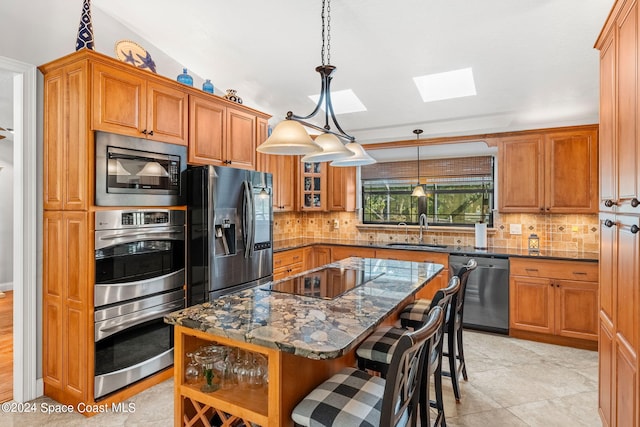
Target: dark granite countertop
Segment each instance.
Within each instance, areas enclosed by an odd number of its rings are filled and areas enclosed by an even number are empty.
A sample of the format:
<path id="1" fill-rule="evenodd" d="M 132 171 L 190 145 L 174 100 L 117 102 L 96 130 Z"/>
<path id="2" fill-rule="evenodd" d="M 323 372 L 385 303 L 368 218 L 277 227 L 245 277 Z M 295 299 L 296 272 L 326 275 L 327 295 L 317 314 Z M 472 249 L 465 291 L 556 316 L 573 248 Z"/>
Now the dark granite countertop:
<path id="1" fill-rule="evenodd" d="M 363 258 L 349 258 L 310 271 L 318 271 L 325 267 L 333 267 L 365 271 L 373 277 L 380 274 L 372 280 L 352 289 L 333 299 L 322 299 L 267 290 L 269 284 L 259 286 L 218 298 L 214 301 L 190 307 L 165 316 L 165 323 L 183 326 L 203 331 L 215 336 L 219 336 L 272 348 L 313 359 L 329 359 L 342 356 L 354 348 L 382 322 L 443 269 L 443 265 L 437 264 Z"/>
<path id="2" fill-rule="evenodd" d="M 469 246 L 448 246 L 441 248 L 424 246 L 420 247 L 416 245 L 398 246 L 393 246 L 384 243 L 360 240 L 338 239 L 324 239 L 294 238 L 274 242 L 274 252 L 275 252 L 315 245 L 333 245 L 367 247 L 383 249 L 420 250 L 435 252 L 443 252 L 455 255 L 467 255 L 488 257 L 492 256 L 501 257 L 518 257 L 561 260 L 569 260 L 593 262 L 598 262 L 599 256 L 598 252 L 566 251 L 548 249 L 543 249 L 538 253 L 531 253 L 526 249 L 509 248 L 491 247 L 486 250 L 479 250 Z"/>

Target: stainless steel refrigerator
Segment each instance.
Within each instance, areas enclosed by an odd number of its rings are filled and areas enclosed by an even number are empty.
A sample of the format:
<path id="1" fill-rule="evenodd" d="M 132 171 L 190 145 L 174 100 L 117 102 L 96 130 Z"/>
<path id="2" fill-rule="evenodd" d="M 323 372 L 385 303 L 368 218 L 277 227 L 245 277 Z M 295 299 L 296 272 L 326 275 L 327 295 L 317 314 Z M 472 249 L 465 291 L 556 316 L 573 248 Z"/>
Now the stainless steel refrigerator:
<path id="1" fill-rule="evenodd" d="M 187 293 L 189 305 L 195 305 L 235 291 L 262 284 L 272 279 L 272 226 L 273 222 L 272 199 L 272 174 L 225 167 L 204 166 L 187 169 L 188 220 L 187 233 Z"/>

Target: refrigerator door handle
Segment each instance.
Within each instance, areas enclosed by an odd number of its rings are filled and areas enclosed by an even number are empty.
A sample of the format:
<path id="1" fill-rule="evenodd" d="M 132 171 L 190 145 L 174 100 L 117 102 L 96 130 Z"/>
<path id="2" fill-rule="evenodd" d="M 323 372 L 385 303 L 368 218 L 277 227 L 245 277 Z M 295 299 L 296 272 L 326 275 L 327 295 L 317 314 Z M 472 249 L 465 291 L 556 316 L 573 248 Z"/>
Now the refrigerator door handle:
<path id="1" fill-rule="evenodd" d="M 245 246 L 245 258 L 250 258 L 253 254 L 254 226 L 254 217 L 255 215 L 254 210 L 253 189 L 251 183 L 247 181 L 243 181 L 244 193 L 243 231 L 243 238 Z"/>

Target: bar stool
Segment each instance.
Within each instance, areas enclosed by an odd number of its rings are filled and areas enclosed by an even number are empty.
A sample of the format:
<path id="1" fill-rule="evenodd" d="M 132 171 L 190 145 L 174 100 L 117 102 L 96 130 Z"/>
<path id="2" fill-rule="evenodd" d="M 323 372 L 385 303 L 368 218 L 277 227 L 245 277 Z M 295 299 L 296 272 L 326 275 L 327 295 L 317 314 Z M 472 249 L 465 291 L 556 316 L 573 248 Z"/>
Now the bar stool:
<path id="1" fill-rule="evenodd" d="M 388 374 L 390 355 L 393 348 L 393 344 L 407 329 L 404 323 L 403 328 L 383 327 L 379 328 L 358 347 L 356 354 L 359 368 L 379 372 L 384 379 Z M 436 335 L 434 347 L 428 357 L 430 370 L 425 372 L 425 376 L 434 376 L 435 401 L 430 401 L 428 396 L 429 390 L 424 386 L 421 391 L 420 402 L 420 416 L 422 421 L 429 418 L 429 407 L 435 407 L 437 414 L 434 424 L 446 426 L 442 393 L 442 355 L 444 328 L 444 322 Z M 449 309 L 452 300 L 460 287 L 460 279 L 454 275 L 446 288 L 438 290 L 433 299 L 428 302 L 429 306 L 420 321 L 410 325 L 414 329 L 422 328 L 427 315 L 433 307 L 439 306 L 446 313 Z"/>
<path id="2" fill-rule="evenodd" d="M 382 427 L 404 425 L 416 426 L 418 400 L 424 387 L 423 380 L 423 370 L 429 370 L 429 356 L 435 343 L 435 339 L 444 322 L 444 310 L 440 307 L 434 307 L 423 327 L 414 331 L 405 330 L 393 345 L 390 365 L 385 379 L 354 368 L 345 368 L 320 385 L 297 404 L 292 413 L 292 418 L 296 425 L 309 426 L 378 426 Z"/>
<path id="3" fill-rule="evenodd" d="M 457 403 L 459 403 L 461 398 L 459 386 L 459 375 L 462 373 L 464 380 L 468 380 L 464 356 L 462 323 L 467 282 L 470 274 L 477 267 L 477 263 L 474 259 L 470 259 L 467 264 L 461 267 L 455 275 L 460 278 L 460 288 L 457 294 L 452 297 L 451 306 L 450 311 L 447 311 L 444 328 L 447 335 L 447 351 L 443 352 L 443 356 L 447 357 L 449 362 L 449 372 L 443 371 L 442 375 L 451 377 L 454 394 Z M 419 299 L 406 307 L 400 315 L 401 323 L 404 327 L 420 327 L 422 320 L 429 312 L 430 301 L 425 299 Z"/>

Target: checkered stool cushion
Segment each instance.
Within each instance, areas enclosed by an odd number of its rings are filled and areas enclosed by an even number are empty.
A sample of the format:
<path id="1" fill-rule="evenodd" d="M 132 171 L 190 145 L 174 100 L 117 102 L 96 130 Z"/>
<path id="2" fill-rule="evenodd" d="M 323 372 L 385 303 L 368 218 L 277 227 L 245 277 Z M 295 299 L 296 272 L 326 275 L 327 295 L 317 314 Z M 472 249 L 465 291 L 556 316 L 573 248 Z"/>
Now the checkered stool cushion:
<path id="1" fill-rule="evenodd" d="M 400 315 L 401 323 L 405 326 L 408 324 L 413 325 L 417 323 L 421 324 L 425 322 L 427 318 L 429 312 L 431 308 L 431 300 L 423 299 L 418 299 L 404 308 Z"/>
<path id="2" fill-rule="evenodd" d="M 389 365 L 391 362 L 392 356 L 399 339 L 403 334 L 408 333 L 406 329 L 392 327 L 390 326 L 384 326 L 377 329 L 360 345 L 356 351 L 357 357 L 364 359 L 382 363 Z"/>
<path id="3" fill-rule="evenodd" d="M 297 424 L 310 427 L 343 426 L 378 426 L 380 422 L 382 399 L 384 394 L 385 380 L 379 377 L 372 376 L 363 371 L 352 368 L 345 368 L 320 385 L 305 397 L 294 409 L 292 413 L 292 419 Z"/>

